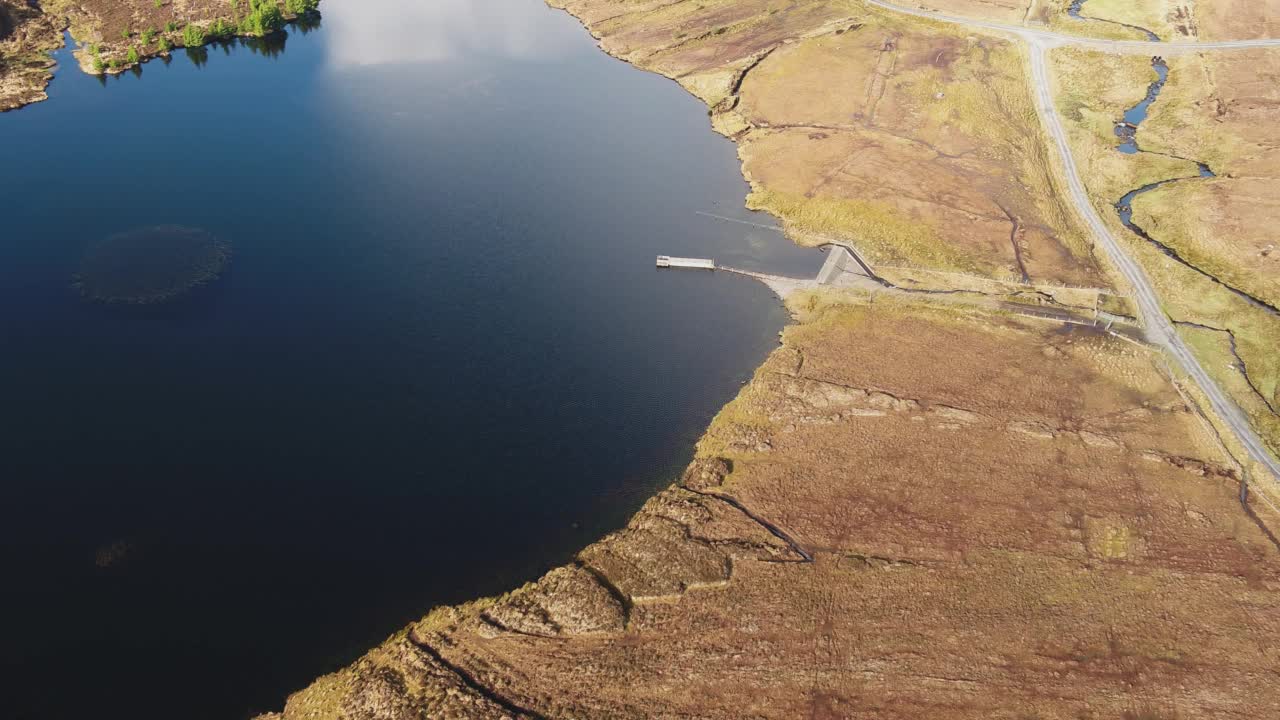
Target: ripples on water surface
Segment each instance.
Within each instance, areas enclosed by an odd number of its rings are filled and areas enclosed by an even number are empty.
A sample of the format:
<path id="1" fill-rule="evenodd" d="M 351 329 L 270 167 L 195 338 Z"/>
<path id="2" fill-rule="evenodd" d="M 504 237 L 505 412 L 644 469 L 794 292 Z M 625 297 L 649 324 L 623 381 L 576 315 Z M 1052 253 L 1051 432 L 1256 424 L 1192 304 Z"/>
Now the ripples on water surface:
<path id="1" fill-rule="evenodd" d="M 66 53 L 49 101 L 2 116 L 5 216 L 0 241 L 0 385 L 5 403 L 0 419 L 0 559 L 4 564 L 4 718 L 235 718 L 280 705 L 287 692 L 340 665 L 434 604 L 502 591 L 533 576 L 624 520 L 646 496 L 675 476 L 704 425 L 775 344 L 785 313 L 763 288 L 737 277 L 653 270 L 656 253 L 709 256 L 737 265 L 811 273 L 819 260 L 766 231 L 709 220 L 699 210 L 749 219 L 733 146 L 709 131 L 704 107 L 673 84 L 603 56 L 575 21 L 532 0 L 325 1 L 321 26 L 270 43 L 210 49 L 100 83 L 76 71 Z M 87 249 L 112 234 L 165 225 L 199 228 L 233 245 L 235 258 L 222 277 L 172 302 L 151 306 L 106 306 L 83 300 L 71 283 Z"/>

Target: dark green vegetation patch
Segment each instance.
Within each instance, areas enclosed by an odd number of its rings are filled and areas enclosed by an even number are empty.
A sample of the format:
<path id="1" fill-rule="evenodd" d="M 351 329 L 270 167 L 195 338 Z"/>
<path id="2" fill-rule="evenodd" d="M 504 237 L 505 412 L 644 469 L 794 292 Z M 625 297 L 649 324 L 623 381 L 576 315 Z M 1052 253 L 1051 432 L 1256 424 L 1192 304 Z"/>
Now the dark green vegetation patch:
<path id="1" fill-rule="evenodd" d="M 73 283 L 87 299 L 105 303 L 148 304 L 167 302 L 217 279 L 227 267 L 231 257 L 231 247 L 206 231 L 179 226 L 166 225 L 140 229 L 113 235 L 91 247 L 86 253 Z"/>

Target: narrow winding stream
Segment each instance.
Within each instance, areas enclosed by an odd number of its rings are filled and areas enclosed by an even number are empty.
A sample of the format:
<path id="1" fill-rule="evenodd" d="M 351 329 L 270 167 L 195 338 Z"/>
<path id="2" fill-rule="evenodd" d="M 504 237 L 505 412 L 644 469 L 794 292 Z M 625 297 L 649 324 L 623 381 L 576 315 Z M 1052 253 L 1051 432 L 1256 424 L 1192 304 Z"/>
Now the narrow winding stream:
<path id="1" fill-rule="evenodd" d="M 1115 133 L 1123 142 L 1117 149 L 1121 152 L 1127 154 L 1137 154 L 1140 150 L 1137 141 L 1137 130 L 1139 125 L 1146 120 L 1151 106 L 1158 98 L 1168 78 L 1169 70 L 1167 62 L 1162 58 L 1157 56 L 1152 59 L 1152 66 L 1157 76 L 1157 80 L 1150 84 L 1143 100 L 1125 112 L 1122 120 L 1116 124 Z"/>
<path id="2" fill-rule="evenodd" d="M 1140 196 L 1170 184 L 1191 180 L 1210 179 L 1217 176 L 1206 162 L 1185 158 L 1177 158 L 1196 163 L 1198 174 L 1171 178 L 1144 185 L 1125 194 L 1115 205 L 1121 221 L 1131 232 L 1152 244 L 1167 256 L 1228 290 L 1252 305 L 1274 315 L 1278 312 L 1277 308 L 1258 298 L 1230 285 L 1186 260 L 1172 247 L 1160 241 L 1133 221 L 1133 202 Z M 1168 80 L 1170 69 L 1163 57 L 1152 57 L 1152 67 L 1158 78 L 1150 84 L 1143 100 L 1125 112 L 1122 120 L 1116 123 L 1115 134 L 1120 140 L 1117 151 L 1127 154 L 1148 153 L 1139 146 L 1137 134 L 1140 126 L 1147 118 L 1152 104 L 1156 102 Z M 1225 329 L 1184 321 L 1174 321 L 1179 324 L 1226 333 L 1229 339 L 1231 352 L 1241 375 L 1258 398 L 1274 413 L 1275 407 L 1250 376 L 1247 364 L 1240 354 L 1234 332 L 1229 328 Z M 1072 6 L 1078 8 L 1079 1 Z"/>
<path id="3" fill-rule="evenodd" d="M 1138 197 L 1170 184 L 1191 180 L 1208 179 L 1217 177 L 1207 163 L 1198 160 L 1178 157 L 1180 159 L 1195 163 L 1198 169 L 1197 174 L 1171 178 L 1147 184 L 1128 192 L 1115 203 L 1115 207 L 1123 224 L 1132 232 L 1155 246 L 1167 256 L 1227 289 L 1252 305 L 1273 314 L 1280 313 L 1279 309 L 1263 300 L 1229 284 L 1191 263 L 1172 247 L 1160 241 L 1133 221 L 1133 203 Z M 1122 120 L 1116 122 L 1115 133 L 1120 140 L 1117 151 L 1127 154 L 1149 152 L 1140 147 L 1137 136 L 1140 126 L 1147 119 L 1151 107 L 1158 99 L 1169 77 L 1169 66 L 1161 56 L 1152 57 L 1152 66 L 1157 78 L 1151 83 L 1143 100 L 1125 112 Z"/>
<path id="4" fill-rule="evenodd" d="M 1082 7 L 1087 0 L 1073 0 L 1068 8 L 1068 12 L 1069 16 L 1076 19 L 1093 21 L 1106 23 L 1136 30 L 1143 33 L 1149 41 L 1156 42 L 1160 42 L 1161 38 L 1149 29 L 1143 27 L 1115 21 L 1083 15 L 1082 12 Z"/>

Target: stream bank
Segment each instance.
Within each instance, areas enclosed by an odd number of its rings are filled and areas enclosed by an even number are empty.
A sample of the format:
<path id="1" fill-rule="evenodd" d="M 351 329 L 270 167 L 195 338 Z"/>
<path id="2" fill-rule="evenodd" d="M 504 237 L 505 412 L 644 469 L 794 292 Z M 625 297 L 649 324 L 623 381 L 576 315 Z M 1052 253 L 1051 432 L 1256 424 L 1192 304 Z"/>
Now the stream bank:
<path id="1" fill-rule="evenodd" d="M 1083 20 L 1105 23 L 1122 27 L 1137 31 L 1145 35 L 1147 40 L 1160 43 L 1161 39 L 1157 34 L 1150 30 L 1140 26 L 1089 16 L 1083 14 L 1083 6 L 1087 0 L 1073 0 L 1068 7 L 1068 15 L 1073 18 Z"/>
<path id="2" fill-rule="evenodd" d="M 1196 165 L 1198 174 L 1170 178 L 1146 184 L 1123 195 L 1114 205 L 1120 220 L 1129 231 L 1153 245 L 1168 257 L 1226 289 L 1250 304 L 1273 315 L 1280 314 L 1280 309 L 1262 299 L 1230 284 L 1192 263 L 1174 248 L 1152 236 L 1149 232 L 1133 221 L 1133 203 L 1141 196 L 1171 184 L 1199 180 L 1213 179 L 1217 176 L 1207 163 L 1195 159 L 1175 157 Z M 1150 62 L 1156 78 L 1149 86 L 1143 99 L 1124 113 L 1122 119 L 1115 122 L 1115 135 L 1120 141 L 1116 148 L 1118 152 L 1127 154 L 1148 153 L 1176 157 L 1142 149 L 1138 140 L 1139 129 L 1148 116 L 1152 105 L 1156 102 L 1169 79 L 1170 70 L 1167 62 L 1161 56 L 1154 56 Z"/>

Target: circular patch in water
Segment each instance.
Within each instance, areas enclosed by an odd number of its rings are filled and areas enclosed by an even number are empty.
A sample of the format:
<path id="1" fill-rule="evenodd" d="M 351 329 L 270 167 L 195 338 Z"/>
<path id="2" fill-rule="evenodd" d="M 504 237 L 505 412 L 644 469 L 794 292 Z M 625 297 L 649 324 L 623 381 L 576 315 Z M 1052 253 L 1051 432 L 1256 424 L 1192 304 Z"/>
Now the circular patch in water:
<path id="1" fill-rule="evenodd" d="M 87 299 L 105 303 L 150 304 L 167 302 L 216 280 L 226 268 L 231 258 L 231 246 L 204 230 L 174 225 L 165 225 L 134 230 L 110 236 L 92 247 L 86 252 L 73 283 Z"/>

